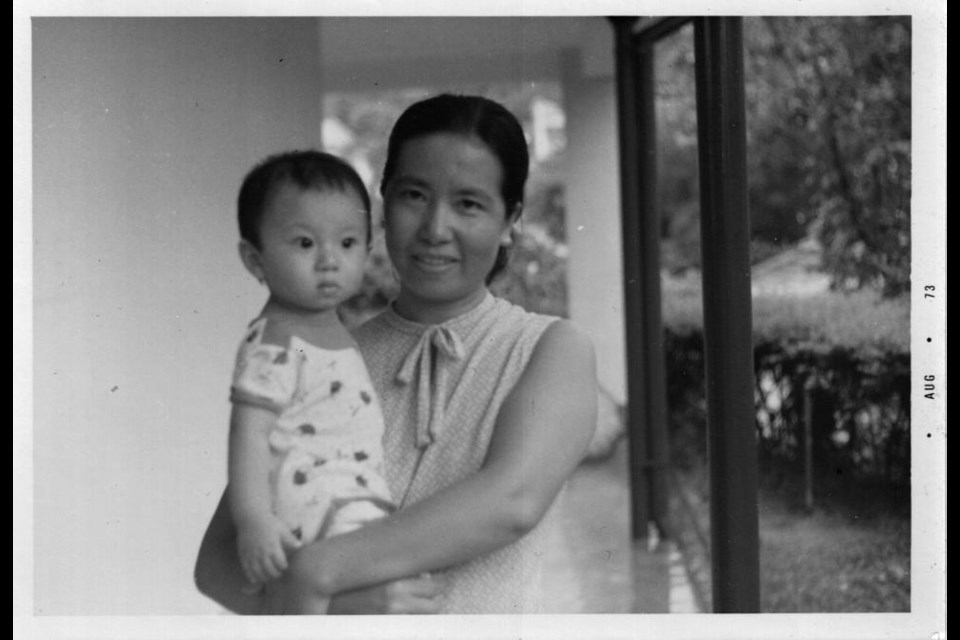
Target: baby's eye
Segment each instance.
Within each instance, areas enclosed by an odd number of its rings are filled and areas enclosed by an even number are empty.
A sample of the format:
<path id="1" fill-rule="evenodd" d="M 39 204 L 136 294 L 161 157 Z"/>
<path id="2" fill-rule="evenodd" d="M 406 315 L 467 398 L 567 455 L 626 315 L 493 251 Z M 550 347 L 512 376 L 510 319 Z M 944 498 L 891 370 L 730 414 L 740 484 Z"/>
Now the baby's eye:
<path id="1" fill-rule="evenodd" d="M 359 240 L 355 238 L 346 238 L 342 240 L 342 247 L 346 249 L 354 248 L 359 245 Z"/>
<path id="2" fill-rule="evenodd" d="M 406 200 L 411 201 L 421 201 L 426 199 L 426 194 L 422 191 L 418 189 L 412 188 L 407 188 L 400 191 L 400 197 Z"/>
<path id="3" fill-rule="evenodd" d="M 305 249 L 308 249 L 314 246 L 314 243 L 312 239 L 307 237 L 300 237 L 295 240 L 298 247 Z"/>

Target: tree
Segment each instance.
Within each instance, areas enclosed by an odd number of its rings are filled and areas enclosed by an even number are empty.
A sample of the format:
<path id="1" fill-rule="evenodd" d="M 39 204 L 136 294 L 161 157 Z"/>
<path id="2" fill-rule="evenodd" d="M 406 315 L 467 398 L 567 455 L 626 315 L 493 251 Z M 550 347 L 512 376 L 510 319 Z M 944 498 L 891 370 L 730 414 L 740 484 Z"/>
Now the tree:
<path id="1" fill-rule="evenodd" d="M 770 194 L 790 194 L 800 222 L 823 243 L 825 267 L 837 288 L 877 287 L 890 296 L 909 290 L 910 242 L 909 228 L 910 170 L 910 17 L 892 17 L 800 18 L 760 18 L 748 22 L 748 67 L 752 143 L 764 170 L 750 173 L 769 185 Z"/>
<path id="2" fill-rule="evenodd" d="M 809 235 L 820 240 L 824 248 L 823 266 L 838 289 L 876 286 L 891 296 L 909 289 L 910 242 L 909 229 L 910 169 L 910 17 L 745 18 L 744 47 L 750 213 L 754 246 L 790 245 Z M 686 264 L 698 265 L 696 117 L 692 34 L 688 28 L 657 44 L 657 112 L 660 141 L 660 194 L 666 229 Z"/>

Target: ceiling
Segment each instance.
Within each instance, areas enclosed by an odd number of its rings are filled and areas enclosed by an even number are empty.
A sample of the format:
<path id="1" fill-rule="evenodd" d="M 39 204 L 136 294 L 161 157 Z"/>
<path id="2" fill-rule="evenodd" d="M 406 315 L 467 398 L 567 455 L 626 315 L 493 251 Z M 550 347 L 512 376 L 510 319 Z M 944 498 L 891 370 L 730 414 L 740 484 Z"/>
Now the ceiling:
<path id="1" fill-rule="evenodd" d="M 390 17 L 342 18 L 318 19 L 320 62 L 325 90 L 349 90 L 453 84 L 468 82 L 557 80 L 563 76 L 565 61 L 578 60 L 582 72 L 589 74 L 613 74 L 612 31 L 604 17 Z"/>

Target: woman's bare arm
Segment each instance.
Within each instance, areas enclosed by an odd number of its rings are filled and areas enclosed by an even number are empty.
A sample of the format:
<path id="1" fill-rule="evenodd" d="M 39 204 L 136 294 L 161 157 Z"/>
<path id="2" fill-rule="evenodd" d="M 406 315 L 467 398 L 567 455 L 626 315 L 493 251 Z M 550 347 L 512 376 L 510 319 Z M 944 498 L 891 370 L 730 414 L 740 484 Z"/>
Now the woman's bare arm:
<path id="1" fill-rule="evenodd" d="M 522 537 L 540 521 L 564 483 L 582 459 L 595 428 L 597 394 L 594 349 L 588 337 L 568 321 L 559 321 L 549 327 L 538 343 L 523 375 L 500 409 L 485 464 L 477 473 L 387 518 L 373 522 L 359 530 L 305 547 L 292 559 L 290 574 L 301 587 L 326 596 L 454 565 L 487 554 Z"/>

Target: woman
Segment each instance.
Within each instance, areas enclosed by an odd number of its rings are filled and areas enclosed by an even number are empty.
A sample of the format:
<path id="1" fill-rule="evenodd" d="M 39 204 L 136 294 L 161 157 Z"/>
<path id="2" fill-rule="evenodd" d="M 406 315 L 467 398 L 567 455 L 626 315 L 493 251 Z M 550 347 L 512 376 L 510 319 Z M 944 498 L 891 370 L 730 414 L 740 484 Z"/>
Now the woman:
<path id="1" fill-rule="evenodd" d="M 391 133 L 382 185 L 386 247 L 400 279 L 400 293 L 389 309 L 360 328 L 356 335 L 381 398 L 388 425 L 384 443 L 388 480 L 401 508 L 389 517 L 354 532 L 309 545 L 290 559 L 282 610 L 295 614 L 332 595 L 330 612 L 515 613 L 540 611 L 539 569 L 552 503 L 588 447 L 596 422 L 596 384 L 593 348 L 588 338 L 568 321 L 529 313 L 490 294 L 487 285 L 506 264 L 513 226 L 520 218 L 529 162 L 524 134 L 517 120 L 501 105 L 481 97 L 442 95 L 417 103 L 402 114 Z"/>

